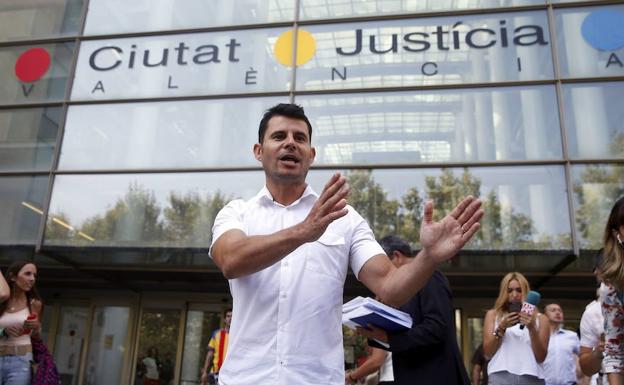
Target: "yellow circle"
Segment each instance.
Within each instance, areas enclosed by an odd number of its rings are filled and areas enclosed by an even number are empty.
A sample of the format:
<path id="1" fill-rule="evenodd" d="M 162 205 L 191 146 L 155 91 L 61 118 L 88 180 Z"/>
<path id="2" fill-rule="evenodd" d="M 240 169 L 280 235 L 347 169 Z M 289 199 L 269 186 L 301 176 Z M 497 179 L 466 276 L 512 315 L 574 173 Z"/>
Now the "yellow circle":
<path id="1" fill-rule="evenodd" d="M 297 47 L 296 64 L 297 66 L 302 65 L 309 61 L 314 56 L 316 49 L 316 44 L 312 34 L 302 29 L 298 29 L 297 34 Z M 292 30 L 282 33 L 278 38 L 274 47 L 274 54 L 279 63 L 285 66 L 292 66 L 293 52 L 293 36 L 294 32 Z"/>

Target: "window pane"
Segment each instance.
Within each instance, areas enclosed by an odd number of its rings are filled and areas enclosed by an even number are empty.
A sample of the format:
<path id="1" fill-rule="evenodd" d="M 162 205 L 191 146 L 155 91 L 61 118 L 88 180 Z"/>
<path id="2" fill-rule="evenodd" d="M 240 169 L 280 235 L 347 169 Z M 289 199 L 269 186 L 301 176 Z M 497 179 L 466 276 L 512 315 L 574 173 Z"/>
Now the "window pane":
<path id="1" fill-rule="evenodd" d="M 105 99 L 184 96 L 189 95 L 206 95 L 240 93 L 253 93 L 289 90 L 290 70 L 277 62 L 273 54 L 273 47 L 282 29 L 258 29 L 254 30 L 160 36 L 136 37 L 120 39 L 84 41 L 81 45 L 72 93 L 72 99 Z"/>
<path id="2" fill-rule="evenodd" d="M 354 0 L 337 1 L 315 0 L 301 0 L 301 19 L 308 19 L 343 18 L 421 12 L 427 12 L 464 9 L 489 8 L 544 4 L 544 0 L 467 0 L 463 1 L 445 0 Z"/>
<path id="3" fill-rule="evenodd" d="M 447 214 L 463 197 L 470 194 L 482 198 L 485 213 L 481 229 L 467 246 L 465 250 L 504 250 L 508 251 L 545 250 L 571 250 L 570 230 L 563 168 L 556 166 L 516 166 L 466 169 L 441 169 L 363 170 L 353 170 L 346 173 L 351 192 L 348 201 L 370 224 L 377 238 L 390 234 L 397 234 L 417 246 L 423 205 L 426 199 L 433 199 L 435 207 L 434 218 L 440 218 Z M 331 175 L 332 171 L 312 171 L 308 178 L 312 186 L 319 192 Z"/>
<path id="4" fill-rule="evenodd" d="M 298 44 L 301 56 L 305 54 L 314 39 L 317 53 L 297 70 L 297 89 L 311 90 L 426 85 L 549 79 L 553 78 L 553 69 L 546 11 L 535 12 L 397 20 L 387 21 L 305 26 L 310 35 L 308 44 Z"/>
<path id="5" fill-rule="evenodd" d="M 44 176 L 35 176 L 31 177 L 0 177 L 0 243 L 13 245 L 18 244 L 34 244 L 36 239 L 41 219 L 43 203 L 47 189 L 48 177 Z"/>
<path id="6" fill-rule="evenodd" d="M 313 143 L 317 150 L 315 164 L 401 164 L 434 162 L 484 161 L 538 159 L 558 159 L 562 157 L 560 132 L 554 88 L 550 86 L 535 87 L 494 88 L 459 90 L 301 96 L 295 100 L 304 106 L 313 126 Z"/>
<path id="7" fill-rule="evenodd" d="M 57 44 L 44 44 L 36 46 L 0 47 L 0 89 L 0 104 L 15 104 L 31 102 L 60 101 L 64 99 L 74 44 L 70 43 L 61 43 Z"/>
<path id="8" fill-rule="evenodd" d="M 264 184 L 264 175 L 260 172 L 222 173 L 87 175 L 60 175 L 56 177 L 45 237 L 46 245 L 70 245 L 124 247 L 146 246 L 161 247 L 195 247 L 206 248 L 210 246 L 212 224 L 218 210 L 235 197 L 253 197 Z M 169 263 L 168 255 L 154 256 L 150 263 Z M 197 263 L 208 263 L 206 254 Z"/>
<path id="9" fill-rule="evenodd" d="M 258 124 L 265 110 L 278 103 L 289 101 L 286 97 L 274 98 L 186 101 L 150 103 L 134 103 L 73 106 L 69 108 L 59 168 L 68 169 L 179 168 L 252 166 L 259 166 L 252 153 L 252 145 L 257 142 Z"/>
<path id="10" fill-rule="evenodd" d="M 614 5 L 598 7 L 559 9 L 555 10 L 556 28 L 558 39 L 557 45 L 562 78 L 563 77 L 624 76 L 624 38 L 621 32 L 621 27 L 624 23 L 624 5 Z"/>
<path id="11" fill-rule="evenodd" d="M 294 6 L 295 0 L 274 0 L 270 1 L 258 0 L 187 0 L 183 1 L 167 0 L 134 0 L 130 2 L 126 0 L 90 0 L 85 30 L 85 35 L 123 33 L 196 28 L 293 21 L 295 13 Z"/>
<path id="12" fill-rule="evenodd" d="M 61 111 L 61 107 L 51 107 L 49 108 L 41 108 L 6 110 L 0 110 L 0 171 L 41 171 L 50 169 L 56 142 Z"/>
<path id="13" fill-rule="evenodd" d="M 392 233 L 401 235 L 416 245 L 424 198 L 435 200 L 438 214 L 446 213 L 465 195 L 471 194 L 483 198 L 486 212 L 482 230 L 468 246 L 467 250 L 569 250 L 571 246 L 563 168 L 554 166 L 524 167 L 519 166 L 471 169 L 416 169 L 361 171 L 347 171 L 351 193 L 349 201 L 369 222 L 378 237 Z M 220 208 L 235 197 L 250 198 L 264 185 L 264 174 L 259 172 L 110 175 L 59 175 L 56 179 L 46 234 L 46 245 L 112 246 L 207 247 L 210 243 L 212 221 Z M 319 192 L 334 171 L 312 170 L 309 175 L 309 183 Z M 60 219 L 72 228 L 57 225 Z M 151 263 L 168 263 L 155 259 Z"/>
<path id="14" fill-rule="evenodd" d="M 3 0 L 0 4 L 0 41 L 10 41 L 37 38 L 59 37 L 77 35 L 79 27 L 81 11 L 84 1 L 80 0 L 31 1 L 17 0 Z"/>
<path id="15" fill-rule="evenodd" d="M 582 248 L 597 250 L 602 247 L 602 242 L 606 223 L 611 209 L 616 200 L 624 195 L 624 165 L 579 165 L 572 168 L 572 175 L 573 179 L 577 233 L 579 234 L 579 240 Z"/>
<path id="16" fill-rule="evenodd" d="M 127 376 L 129 363 L 129 347 L 128 332 L 130 311 L 128 307 L 107 306 L 95 308 L 90 333 L 90 340 L 83 385 L 100 384 L 121 384 L 126 383 L 125 376 Z"/>
<path id="17" fill-rule="evenodd" d="M 572 158 L 613 158 L 620 159 L 624 158 L 624 112 L 621 101 L 624 94 L 624 82 L 607 83 L 563 84 L 564 116 L 566 127 L 569 133 L 569 153 Z"/>

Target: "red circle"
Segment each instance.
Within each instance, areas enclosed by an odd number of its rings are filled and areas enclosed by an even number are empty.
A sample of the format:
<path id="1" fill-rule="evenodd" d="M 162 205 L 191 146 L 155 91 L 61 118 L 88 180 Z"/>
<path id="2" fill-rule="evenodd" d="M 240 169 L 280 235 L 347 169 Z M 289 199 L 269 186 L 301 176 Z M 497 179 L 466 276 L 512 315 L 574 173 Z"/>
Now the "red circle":
<path id="1" fill-rule="evenodd" d="M 32 82 L 41 78 L 47 71 L 51 62 L 50 54 L 43 48 L 31 48 L 19 56 L 15 64 L 15 74 L 20 81 L 27 82 Z"/>

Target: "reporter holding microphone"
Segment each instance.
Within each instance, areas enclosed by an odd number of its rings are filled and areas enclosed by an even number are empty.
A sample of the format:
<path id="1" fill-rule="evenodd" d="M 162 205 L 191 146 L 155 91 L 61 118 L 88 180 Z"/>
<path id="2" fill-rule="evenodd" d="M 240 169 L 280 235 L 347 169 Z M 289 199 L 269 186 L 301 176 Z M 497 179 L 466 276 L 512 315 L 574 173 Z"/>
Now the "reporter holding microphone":
<path id="1" fill-rule="evenodd" d="M 517 272 L 511 272 L 504 276 L 500 285 L 499 294 L 492 309 L 486 313 L 484 324 L 484 355 L 490 359 L 488 366 L 489 385 L 544 385 L 544 377 L 542 363 L 546 357 L 550 332 L 547 318 L 538 312 L 536 308 L 526 301 L 530 290 L 528 282 L 524 276 Z M 535 302 L 536 291 L 532 294 L 531 302 Z"/>

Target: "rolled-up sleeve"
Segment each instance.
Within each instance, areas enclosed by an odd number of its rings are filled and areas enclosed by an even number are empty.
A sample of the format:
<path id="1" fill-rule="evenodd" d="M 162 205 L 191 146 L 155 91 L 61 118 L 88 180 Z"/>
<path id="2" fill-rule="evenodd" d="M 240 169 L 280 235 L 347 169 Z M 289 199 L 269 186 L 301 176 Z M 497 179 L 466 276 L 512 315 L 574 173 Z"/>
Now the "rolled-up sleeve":
<path id="1" fill-rule="evenodd" d="M 220 210 L 215 219 L 212 229 L 212 234 L 211 249 L 218 238 L 226 232 L 233 229 L 238 229 L 246 233 L 246 228 L 243 221 L 243 216 L 244 208 L 246 203 L 242 200 L 235 200 L 230 202 Z M 210 252 L 210 256 L 212 259 L 212 255 Z"/>
<path id="2" fill-rule="evenodd" d="M 352 221 L 353 230 L 350 249 L 350 266 L 357 279 L 361 269 L 368 260 L 378 254 L 385 254 L 382 248 L 376 240 L 372 231 L 368 224 L 353 208 L 349 207 L 349 210 L 352 211 Z"/>

